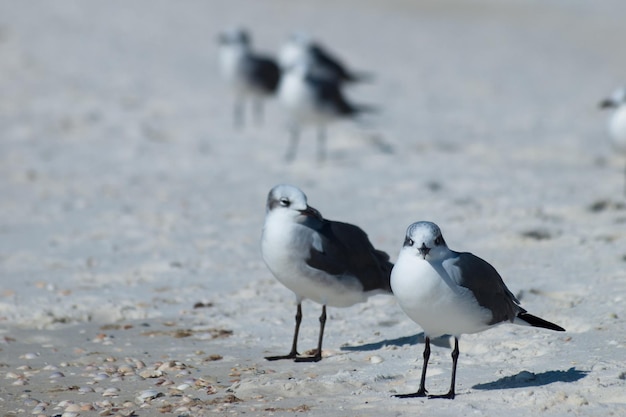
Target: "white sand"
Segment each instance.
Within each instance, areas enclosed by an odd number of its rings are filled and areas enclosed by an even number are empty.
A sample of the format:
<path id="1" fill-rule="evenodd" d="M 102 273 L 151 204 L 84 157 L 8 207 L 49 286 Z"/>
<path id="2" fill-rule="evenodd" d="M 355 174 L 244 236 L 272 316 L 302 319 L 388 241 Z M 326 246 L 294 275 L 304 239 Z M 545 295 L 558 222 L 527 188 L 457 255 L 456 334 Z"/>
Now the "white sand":
<path id="1" fill-rule="evenodd" d="M 604 132 L 606 116 L 595 108 L 602 97 L 626 79 L 626 55 L 624 51 L 626 3 L 621 0 L 594 2 L 579 0 L 540 1 L 492 0 L 323 2 L 165 1 L 103 2 L 0 1 L 0 403 L 0 415 L 172 415 L 464 416 L 468 415 L 622 416 L 626 407 L 626 331 L 623 323 L 626 288 L 626 247 L 623 160 L 612 153 Z M 390 296 L 346 309 L 330 309 L 323 361 L 317 364 L 269 363 L 262 355 L 287 353 L 295 310 L 292 295 L 275 281 L 261 260 L 259 246 L 266 192 L 279 181 L 299 185 L 325 217 L 359 224 L 395 260 L 407 225 L 421 219 L 439 223 L 452 249 L 471 251 L 493 263 L 528 310 L 568 329 L 562 334 L 507 325 L 462 339 L 456 401 L 390 398 L 418 388 L 423 344 L 419 328 L 404 316 Z M 307 131 L 295 164 L 282 162 L 287 136 L 278 105 L 269 103 L 265 126 L 232 130 L 231 100 L 217 75 L 215 34 L 236 23 L 248 26 L 260 50 L 275 51 L 292 30 L 305 30 L 329 44 L 355 68 L 375 72 L 377 82 L 349 90 L 352 99 L 377 104 L 384 110 L 365 129 L 346 124 L 329 129 L 329 162 L 317 166 L 312 132 Z M 428 382 L 431 393 L 445 392 L 449 383 L 449 349 L 434 348 Z M 305 303 L 301 347 L 315 346 L 319 305 Z M 382 153 L 370 142 L 373 134 L 393 146 L 393 154 Z"/>

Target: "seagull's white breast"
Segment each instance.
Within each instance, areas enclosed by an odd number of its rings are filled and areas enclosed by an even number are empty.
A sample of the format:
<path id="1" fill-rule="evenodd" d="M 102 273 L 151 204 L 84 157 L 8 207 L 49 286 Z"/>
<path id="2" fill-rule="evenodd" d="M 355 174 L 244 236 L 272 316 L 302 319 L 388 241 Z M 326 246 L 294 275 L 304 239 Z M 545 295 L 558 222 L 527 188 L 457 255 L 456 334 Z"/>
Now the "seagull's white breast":
<path id="1" fill-rule="evenodd" d="M 609 123 L 608 128 L 610 136 L 614 146 L 618 151 L 622 152 L 626 152 L 626 105 L 622 105 L 616 109 L 609 119 Z"/>
<path id="2" fill-rule="evenodd" d="M 298 300 L 309 299 L 325 305 L 337 307 L 347 307 L 366 300 L 369 294 L 363 292 L 362 287 L 356 278 L 349 276 L 334 276 L 310 267 L 306 263 L 312 244 L 319 249 L 319 238 L 314 230 L 295 222 L 290 218 L 286 218 L 279 212 L 275 213 L 269 212 L 264 225 L 261 245 L 263 258 L 268 267 L 278 280 L 289 289 L 295 293 Z"/>
<path id="3" fill-rule="evenodd" d="M 220 46 L 219 57 L 220 71 L 223 77 L 236 94 L 240 95 L 253 94 L 257 94 L 256 90 L 249 80 L 244 76 L 244 72 L 242 68 L 244 61 L 248 55 L 249 52 L 241 46 L 235 45 Z"/>
<path id="4" fill-rule="evenodd" d="M 287 112 L 291 122 L 297 125 L 316 124 L 322 124 L 330 121 L 328 115 L 321 111 L 315 97 L 313 87 L 307 84 L 304 79 L 300 69 L 295 69 L 286 73 L 281 80 L 278 94 L 279 100 Z"/>
<path id="5" fill-rule="evenodd" d="M 446 334 L 455 335 L 478 332 L 490 327 L 486 324 L 491 318 L 491 312 L 479 305 L 470 290 L 455 284 L 451 285 L 450 281 L 443 278 L 438 270 L 442 265 L 433 265 L 409 249 L 403 249 L 400 254 L 391 274 L 391 287 L 403 311 L 414 321 L 422 327 L 428 336 L 435 337 Z"/>

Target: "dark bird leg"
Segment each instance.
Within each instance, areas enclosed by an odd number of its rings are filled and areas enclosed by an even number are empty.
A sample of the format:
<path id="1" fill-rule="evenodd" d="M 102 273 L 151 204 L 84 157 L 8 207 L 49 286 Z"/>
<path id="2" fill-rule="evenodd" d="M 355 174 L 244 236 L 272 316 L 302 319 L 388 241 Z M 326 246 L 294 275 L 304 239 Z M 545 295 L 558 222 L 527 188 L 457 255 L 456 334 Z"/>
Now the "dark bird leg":
<path id="1" fill-rule="evenodd" d="M 324 161 L 326 157 L 326 131 L 325 127 L 321 126 L 320 125 L 318 129 L 317 142 L 318 142 L 317 157 L 318 163 L 324 162 Z"/>
<path id="2" fill-rule="evenodd" d="M 297 344 L 300 326 L 302 318 L 302 312 L 301 303 L 298 303 L 297 308 L 297 312 L 295 318 L 296 321 L 294 335 L 291 350 L 289 354 L 280 356 L 273 356 L 265 357 L 266 360 L 272 361 L 286 359 L 294 359 L 298 357 Z"/>
<path id="3" fill-rule="evenodd" d="M 253 106 L 256 124 L 260 126 L 261 125 L 263 124 L 264 115 L 263 112 L 263 104 L 262 99 L 258 98 L 256 98 L 253 102 Z"/>
<path id="4" fill-rule="evenodd" d="M 299 128 L 293 126 L 290 130 L 290 141 L 285 156 L 285 160 L 288 162 L 294 161 L 295 157 L 297 148 L 299 140 L 300 134 Z"/>
<path id="5" fill-rule="evenodd" d="M 457 363 L 459 354 L 458 341 L 458 337 L 455 337 L 455 343 L 454 348 L 451 355 L 453 360 L 453 364 L 451 382 L 450 388 L 448 393 L 443 395 L 430 395 L 429 398 L 434 398 L 455 399 L 455 385 L 456 375 Z"/>
<path id="6" fill-rule="evenodd" d="M 322 313 L 319 318 L 320 326 L 320 330 L 317 349 L 315 355 L 311 356 L 303 357 L 300 356 L 295 359 L 296 362 L 319 362 L 322 358 L 322 348 L 323 336 L 326 320 L 327 319 L 326 312 L 326 305 L 323 305 Z"/>
<path id="7" fill-rule="evenodd" d="M 405 394 L 395 395 L 395 397 L 402 398 L 427 397 L 427 391 L 425 388 L 426 372 L 431 350 L 430 349 L 430 337 L 425 337 L 425 346 L 423 354 L 423 364 L 421 377 L 420 384 L 418 391 L 414 393 L 409 394 Z"/>
<path id="8" fill-rule="evenodd" d="M 238 97 L 235 99 L 234 108 L 234 124 L 235 128 L 242 128 L 244 124 L 244 100 Z"/>

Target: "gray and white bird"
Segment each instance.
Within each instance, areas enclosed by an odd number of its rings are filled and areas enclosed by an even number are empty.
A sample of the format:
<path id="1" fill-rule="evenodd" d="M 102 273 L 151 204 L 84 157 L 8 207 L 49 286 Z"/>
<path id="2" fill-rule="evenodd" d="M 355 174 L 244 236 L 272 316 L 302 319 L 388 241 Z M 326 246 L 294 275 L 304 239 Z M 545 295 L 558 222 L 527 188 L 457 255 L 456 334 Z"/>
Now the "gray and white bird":
<path id="1" fill-rule="evenodd" d="M 298 62 L 304 59 L 308 59 L 310 63 L 310 72 L 317 77 L 326 78 L 339 83 L 352 83 L 369 81 L 373 78 L 371 74 L 365 72 L 355 71 L 348 68 L 344 62 L 318 42 L 314 40 L 309 36 L 303 33 L 294 33 L 289 37 L 287 41 L 282 47 L 278 55 L 278 61 L 281 68 L 289 68 Z"/>
<path id="2" fill-rule="evenodd" d="M 278 95 L 279 101 L 286 113 L 290 130 L 290 142 L 285 157 L 286 161 L 292 161 L 295 157 L 300 136 L 301 128 L 314 125 L 317 129 L 317 139 L 318 143 L 317 158 L 320 162 L 325 159 L 326 149 L 326 128 L 329 124 L 339 120 L 355 119 L 364 113 L 375 111 L 374 106 L 350 103 L 345 97 L 341 89 L 341 84 L 329 78 L 317 76 L 310 72 L 310 65 L 309 60 L 305 58 L 295 63 L 289 68 L 284 70 L 278 89 Z"/>
<path id="3" fill-rule="evenodd" d="M 609 118 L 608 123 L 607 130 L 614 149 L 621 154 L 626 155 L 626 87 L 620 87 L 613 92 L 611 96 L 601 101 L 600 107 L 604 109 L 613 109 L 612 113 Z M 626 193 L 626 179 L 624 192 Z M 625 169 L 625 178 L 626 176 L 626 167 Z"/>
<path id="4" fill-rule="evenodd" d="M 219 62 L 222 75 L 234 92 L 234 123 L 238 128 L 244 124 L 244 109 L 246 98 L 251 100 L 257 123 L 262 122 L 263 112 L 263 101 L 273 96 L 276 92 L 280 79 L 280 68 L 272 57 L 255 53 L 252 49 L 250 35 L 244 29 L 235 29 L 219 34 Z"/>
<path id="5" fill-rule="evenodd" d="M 426 337 L 420 386 L 416 393 L 396 396 L 403 398 L 428 396 L 425 386 L 426 371 L 430 353 L 430 338 L 445 335 L 454 335 L 454 341 L 451 385 L 448 393 L 443 395 L 432 395 L 428 398 L 454 398 L 457 361 L 459 353 L 458 342 L 459 335 L 479 332 L 499 324 L 508 322 L 559 331 L 565 331 L 562 327 L 530 314 L 520 306 L 519 302 L 506 286 L 494 267 L 482 259 L 470 253 L 453 251 L 448 248 L 439 227 L 431 222 L 421 221 L 410 225 L 407 230 L 404 244 L 391 274 L 391 286 L 401 308 L 409 317 L 423 328 Z"/>
<path id="6" fill-rule="evenodd" d="M 296 320 L 291 351 L 286 355 L 265 357 L 269 360 L 290 359 L 300 362 L 316 362 L 322 359 L 322 346 L 327 306 L 338 307 L 347 307 L 367 300 L 369 296 L 377 294 L 391 294 L 390 275 L 393 266 L 387 254 L 373 247 L 364 231 L 355 225 L 324 219 L 319 211 L 307 205 L 307 196 L 297 187 L 290 185 L 276 185 L 269 193 L 261 242 L 262 256 L 269 269 L 278 280 L 295 294 L 297 306 Z M 305 298 L 322 305 L 318 343 L 316 353 L 311 356 L 301 356 L 296 349 L 302 315 L 302 302 Z"/>

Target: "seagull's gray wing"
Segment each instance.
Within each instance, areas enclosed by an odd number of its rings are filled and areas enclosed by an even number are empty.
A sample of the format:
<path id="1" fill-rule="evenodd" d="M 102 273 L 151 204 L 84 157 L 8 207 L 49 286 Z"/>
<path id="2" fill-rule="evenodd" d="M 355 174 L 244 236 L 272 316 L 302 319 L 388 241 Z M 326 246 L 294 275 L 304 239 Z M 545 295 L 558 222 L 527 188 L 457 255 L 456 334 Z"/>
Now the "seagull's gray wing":
<path id="1" fill-rule="evenodd" d="M 376 250 L 370 242 L 365 232 L 357 226 L 346 223 L 324 220 L 317 231 L 321 240 L 321 251 L 312 247 L 306 263 L 312 267 L 326 272 L 332 275 L 348 275 L 356 277 L 362 285 L 364 292 L 379 289 L 391 292 L 390 281 L 390 276 L 393 265 L 389 260 L 389 255 L 382 251 Z"/>
<path id="2" fill-rule="evenodd" d="M 488 324 L 492 325 L 504 321 L 513 321 L 516 316 L 521 313 L 526 311 L 519 306 L 519 302 L 506 286 L 501 277 L 492 265 L 480 258 L 470 253 L 455 253 L 456 256 L 443 262 L 443 266 L 449 275 L 457 284 L 470 290 L 474 296 L 479 305 L 488 309 L 492 312 L 492 319 Z"/>

